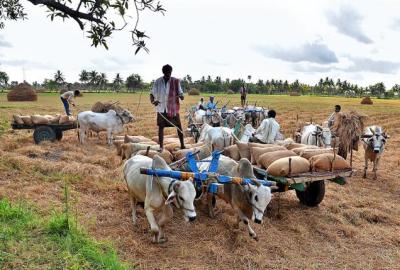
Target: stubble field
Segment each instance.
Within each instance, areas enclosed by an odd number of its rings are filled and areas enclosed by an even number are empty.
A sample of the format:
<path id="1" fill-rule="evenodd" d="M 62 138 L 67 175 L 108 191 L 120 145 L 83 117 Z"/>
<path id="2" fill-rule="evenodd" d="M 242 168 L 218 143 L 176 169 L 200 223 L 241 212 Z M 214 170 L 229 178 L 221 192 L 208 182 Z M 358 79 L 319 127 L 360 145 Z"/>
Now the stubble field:
<path id="1" fill-rule="evenodd" d="M 263 224 L 253 226 L 260 239 L 258 243 L 250 239 L 244 227 L 234 230 L 234 213 L 223 201 L 217 204 L 222 210 L 215 220 L 207 217 L 204 204 L 197 205 L 198 219 L 193 223 L 185 223 L 179 210 L 175 209 L 174 219 L 165 227 L 169 241 L 161 245 L 151 244 L 148 224 L 143 209 L 139 207 L 138 225 L 134 228 L 131 222 L 130 206 L 122 173 L 122 164 L 114 149 L 106 146 L 105 133 L 100 140 L 93 138 L 84 146 L 78 144 L 76 131 L 66 131 L 61 142 L 34 145 L 31 131 L 11 131 L 10 122 L 13 114 L 55 114 L 64 111 L 58 94 L 40 94 L 38 102 L 12 103 L 6 101 L 6 95 L 0 94 L 0 199 L 34 206 L 38 215 L 45 216 L 63 208 L 63 189 L 66 181 L 69 185 L 71 210 L 82 228 L 93 238 L 111 243 L 122 261 L 141 269 L 365 269 L 400 269 L 400 190 L 399 186 L 400 168 L 400 100 L 374 100 L 374 105 L 360 105 L 360 99 L 250 95 L 248 102 L 277 110 L 277 119 L 285 136 L 290 138 L 298 121 L 323 122 L 331 112 L 335 104 L 341 104 L 343 111 L 356 110 L 369 116 L 368 124 L 381 125 L 390 136 L 378 173 L 378 180 L 374 181 L 370 171 L 367 179 L 362 179 L 363 157 L 362 147 L 355 154 L 353 166 L 357 171 L 344 187 L 328 182 L 325 198 L 318 208 L 310 208 L 300 205 L 293 191 L 275 195 L 267 210 Z M 129 126 L 127 132 L 131 135 L 155 136 L 157 132 L 154 109 L 148 101 L 148 94 L 86 94 L 76 100 L 77 106 L 72 114 L 89 109 L 95 101 L 119 100 L 122 107 L 128 108 L 138 120 Z M 58 265 L 45 255 L 48 251 L 38 248 L 25 249 L 17 242 L 7 247 L 7 252 L 16 252 L 18 256 L 6 257 L 0 264 L 7 269 L 64 269 L 62 260 Z M 221 105 L 230 100 L 229 107 L 240 104 L 238 95 L 215 95 Z M 186 108 L 196 103 L 199 97 L 187 97 L 181 106 L 181 120 Z M 175 129 L 169 129 L 166 133 L 175 133 Z"/>

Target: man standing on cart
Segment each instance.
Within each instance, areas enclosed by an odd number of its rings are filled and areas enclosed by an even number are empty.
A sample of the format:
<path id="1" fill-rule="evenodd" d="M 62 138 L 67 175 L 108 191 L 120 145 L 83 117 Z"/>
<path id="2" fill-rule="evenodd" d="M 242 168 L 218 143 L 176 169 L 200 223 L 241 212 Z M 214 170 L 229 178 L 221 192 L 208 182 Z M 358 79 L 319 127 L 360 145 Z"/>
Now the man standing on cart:
<path id="1" fill-rule="evenodd" d="M 75 104 L 73 99 L 74 97 L 78 97 L 80 95 L 80 91 L 78 90 L 74 90 L 76 91 L 68 91 L 62 94 L 61 95 L 60 97 L 65 109 L 66 115 L 70 116 L 71 114 L 69 107 L 69 103 L 70 104 L 75 107 Z"/>
<path id="2" fill-rule="evenodd" d="M 163 77 L 158 78 L 154 83 L 150 95 L 150 100 L 152 104 L 156 107 L 157 117 L 157 124 L 159 128 L 158 133 L 160 147 L 160 151 L 163 151 L 164 131 L 164 127 L 176 127 L 181 146 L 181 149 L 185 149 L 184 140 L 180 118 L 179 113 L 180 104 L 179 99 L 184 100 L 184 95 L 180 83 L 179 79 L 171 77 L 172 72 L 172 68 L 169 64 L 162 67 Z"/>

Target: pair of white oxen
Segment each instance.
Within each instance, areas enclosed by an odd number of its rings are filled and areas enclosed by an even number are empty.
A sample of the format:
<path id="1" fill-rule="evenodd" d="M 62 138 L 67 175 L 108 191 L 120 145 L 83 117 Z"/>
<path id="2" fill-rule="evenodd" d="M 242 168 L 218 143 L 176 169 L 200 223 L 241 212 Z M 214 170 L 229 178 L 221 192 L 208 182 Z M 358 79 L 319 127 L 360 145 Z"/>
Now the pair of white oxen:
<path id="1" fill-rule="evenodd" d="M 239 107 L 234 107 L 230 109 L 213 110 L 209 111 L 199 109 L 197 110 L 193 110 L 188 112 L 188 119 L 189 125 L 192 124 L 201 125 L 205 123 L 210 124 L 222 124 L 223 121 L 226 121 L 227 126 L 230 128 L 234 128 L 235 124 L 239 121 L 246 123 L 251 123 L 256 127 L 261 121 L 267 117 L 268 110 L 261 107 L 249 106 L 245 108 Z"/>
<path id="2" fill-rule="evenodd" d="M 147 219 L 150 225 L 153 236 L 152 241 L 155 243 L 162 243 L 167 240 L 163 229 L 166 223 L 172 217 L 173 211 L 171 205 L 172 203 L 178 208 L 182 209 L 185 221 L 194 221 L 197 215 L 194 204 L 196 192 L 192 181 L 183 181 L 177 180 L 167 177 L 154 177 L 146 175 L 140 173 L 140 168 L 151 168 L 155 169 L 172 170 L 161 157 L 157 156 L 152 159 L 148 157 L 140 155 L 135 155 L 126 161 L 124 165 L 124 177 L 127 184 L 132 210 L 132 220 L 135 225 L 137 221 L 136 208 L 138 202 L 144 202 L 144 208 Z M 216 194 L 221 198 L 232 205 L 237 210 L 237 226 L 242 222 L 246 224 L 250 235 L 253 239 L 258 240 L 258 236 L 250 225 L 250 221 L 261 224 L 266 208 L 272 197 L 270 188 L 256 183 L 256 185 L 248 185 L 244 186 L 233 184 L 224 184 L 224 192 Z M 212 127 L 207 124 L 203 124 L 201 131 L 200 141 L 203 141 L 214 148 L 220 150 L 232 144 L 233 140 L 231 129 L 222 127 Z M 255 179 L 251 164 L 247 159 L 243 159 L 238 162 L 225 156 L 221 156 L 219 162 L 217 174 L 232 176 L 250 178 Z M 207 202 L 210 216 L 214 215 L 212 204 L 208 196 Z M 207 170 L 208 163 L 200 163 L 199 167 L 199 171 Z M 252 125 L 247 125 L 249 134 L 245 135 L 245 141 L 251 134 Z M 156 211 L 161 213 L 158 221 L 155 216 Z M 205 159 L 208 161 L 211 157 Z"/>

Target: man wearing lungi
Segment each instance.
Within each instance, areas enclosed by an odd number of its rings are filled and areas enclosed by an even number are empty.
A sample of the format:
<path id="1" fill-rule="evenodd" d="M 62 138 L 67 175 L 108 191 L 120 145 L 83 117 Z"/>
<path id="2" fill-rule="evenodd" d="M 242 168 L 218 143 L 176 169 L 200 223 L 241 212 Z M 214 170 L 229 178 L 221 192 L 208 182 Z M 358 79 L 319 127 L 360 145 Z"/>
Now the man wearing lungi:
<path id="1" fill-rule="evenodd" d="M 184 141 L 179 113 L 179 107 L 180 103 L 179 99 L 184 100 L 184 95 L 180 83 L 179 79 L 172 77 L 171 78 L 172 68 L 170 65 L 166 65 L 161 68 L 164 76 L 159 78 L 155 81 L 150 94 L 150 100 L 153 105 L 156 106 L 157 118 L 157 124 L 159 128 L 158 136 L 159 136 L 160 151 L 163 151 L 164 129 L 166 127 L 176 127 L 181 146 L 181 150 L 185 148 Z"/>

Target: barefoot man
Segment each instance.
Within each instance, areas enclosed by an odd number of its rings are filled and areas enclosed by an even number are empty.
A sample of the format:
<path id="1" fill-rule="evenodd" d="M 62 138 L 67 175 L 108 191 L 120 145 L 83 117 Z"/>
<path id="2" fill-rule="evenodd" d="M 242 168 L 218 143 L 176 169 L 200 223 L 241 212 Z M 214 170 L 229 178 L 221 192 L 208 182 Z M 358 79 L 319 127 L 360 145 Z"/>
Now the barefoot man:
<path id="1" fill-rule="evenodd" d="M 157 124 L 159 128 L 158 136 L 159 136 L 160 151 L 163 151 L 164 131 L 164 127 L 176 127 L 181 146 L 181 150 L 185 148 L 184 141 L 179 113 L 179 107 L 180 103 L 179 99 L 183 100 L 184 98 L 183 92 L 180 83 L 179 79 L 171 77 L 172 72 L 172 68 L 169 64 L 162 67 L 163 77 L 158 78 L 154 83 L 153 87 L 150 94 L 150 100 L 153 105 L 156 106 L 157 118 Z"/>

